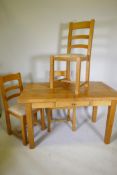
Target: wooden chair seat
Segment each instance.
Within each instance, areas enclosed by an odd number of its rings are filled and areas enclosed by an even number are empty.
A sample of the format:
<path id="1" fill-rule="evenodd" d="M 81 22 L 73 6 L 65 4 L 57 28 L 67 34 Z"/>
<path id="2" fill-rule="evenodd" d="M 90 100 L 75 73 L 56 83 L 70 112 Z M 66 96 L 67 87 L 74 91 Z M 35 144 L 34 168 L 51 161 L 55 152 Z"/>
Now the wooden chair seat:
<path id="1" fill-rule="evenodd" d="M 9 106 L 8 111 L 15 114 L 19 116 L 25 116 L 26 114 L 25 110 L 25 106 L 21 104 L 17 103 L 16 104 Z M 39 111 L 41 111 L 41 109 L 35 109 L 33 110 L 33 114 L 34 114 Z"/>
<path id="2" fill-rule="evenodd" d="M 14 113 L 17 115 L 21 116 L 25 116 L 26 115 L 25 110 L 25 106 L 21 104 L 17 104 L 19 103 L 15 104 L 11 106 L 8 108 L 9 112 Z"/>
<path id="3" fill-rule="evenodd" d="M 54 58 L 54 60 L 59 61 L 78 61 L 76 60 L 80 59 L 80 61 L 85 61 L 89 59 L 88 55 L 80 54 L 58 54 L 60 55 L 55 55 Z"/>

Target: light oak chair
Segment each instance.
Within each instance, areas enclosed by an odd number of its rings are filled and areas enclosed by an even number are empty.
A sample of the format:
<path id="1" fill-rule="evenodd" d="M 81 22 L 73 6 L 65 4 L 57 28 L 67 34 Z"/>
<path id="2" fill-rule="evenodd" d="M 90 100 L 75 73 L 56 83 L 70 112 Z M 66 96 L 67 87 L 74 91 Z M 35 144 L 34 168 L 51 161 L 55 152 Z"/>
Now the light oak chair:
<path id="1" fill-rule="evenodd" d="M 71 83 L 70 76 L 70 62 L 76 62 L 76 74 L 75 89 L 75 93 L 77 96 L 80 92 L 80 88 L 81 86 L 85 86 L 88 87 L 89 83 L 90 65 L 91 56 L 92 42 L 93 37 L 94 27 L 95 20 L 93 19 L 89 21 L 77 22 L 71 22 L 69 25 L 68 41 L 67 48 L 67 54 L 52 55 L 50 58 L 50 88 L 53 89 L 54 87 L 55 77 L 59 77 L 64 76 L 64 79 L 60 80 L 59 78 L 59 81 L 67 83 Z M 65 61 L 66 63 L 66 70 L 64 71 L 55 71 L 54 68 L 54 62 L 56 61 Z M 81 68 L 81 64 L 82 62 L 86 62 L 86 73 L 85 80 L 82 84 L 80 81 Z M 86 54 L 82 54 L 78 52 L 78 54 L 72 54 L 72 51 L 75 49 L 82 49 L 86 50 Z M 81 30 L 84 31 L 84 29 L 88 30 L 88 34 L 81 34 Z M 77 34 L 77 31 L 80 30 L 80 34 Z M 87 41 L 87 44 L 84 44 L 84 41 Z M 79 41 L 79 43 L 78 44 L 75 42 Z M 76 34 L 75 32 L 76 30 Z"/>
<path id="2" fill-rule="evenodd" d="M 27 144 L 27 140 L 26 123 L 26 118 L 25 109 L 24 105 L 16 103 L 13 105 L 10 104 L 10 101 L 14 99 L 14 98 L 19 96 L 23 90 L 22 80 L 21 79 L 21 74 L 19 73 L 15 73 L 17 74 L 13 74 L 5 75 L 0 77 L 0 84 L 2 97 L 5 111 L 6 121 L 8 135 L 9 134 L 15 133 L 14 132 L 11 127 L 11 122 L 10 117 L 13 116 L 18 119 L 20 120 L 21 124 L 21 129 L 22 141 L 25 146 Z M 41 119 L 42 129 L 45 129 L 44 114 L 43 110 L 42 109 L 38 109 L 34 111 L 33 110 L 34 124 L 37 123 L 37 112 L 40 111 L 41 113 Z"/>
<path id="3" fill-rule="evenodd" d="M 77 96 L 80 92 L 80 87 L 83 86 L 88 87 L 89 85 L 90 65 L 91 56 L 92 44 L 94 28 L 95 20 L 93 19 L 89 21 L 77 22 L 73 22 L 69 23 L 68 43 L 67 46 L 67 54 L 51 55 L 50 60 L 50 88 L 53 89 L 56 83 L 56 87 L 57 85 L 57 81 L 59 81 L 59 86 L 61 81 L 61 83 L 65 82 L 67 86 L 69 83 L 73 83 L 70 78 L 70 62 L 76 61 L 76 81 L 74 82 L 75 84 L 75 93 Z M 55 61 L 62 62 L 60 61 L 65 61 L 66 63 L 66 70 L 62 71 L 55 71 Z M 86 62 L 86 66 L 85 81 L 81 83 L 80 80 L 81 68 L 81 64 L 82 62 Z M 49 110 L 48 117 L 48 128 L 49 132 L 51 130 L 50 127 L 52 121 L 54 121 L 54 120 L 52 116 L 52 112 L 53 111 Z M 95 122 L 95 118 L 97 111 L 97 107 L 93 107 L 93 116 L 92 121 Z M 68 109 L 67 121 L 71 121 L 70 114 L 70 109 Z M 72 121 L 72 130 L 75 130 L 75 122 L 77 121 Z M 80 53 L 78 49 L 82 49 L 86 54 L 85 55 Z M 73 111 L 73 116 L 77 115 L 76 114 L 76 109 L 74 106 Z M 73 54 L 72 51 L 74 51 L 74 49 L 77 49 L 77 54 Z M 88 30 L 88 34 L 83 34 L 84 32 L 84 30 Z M 77 34 L 79 30 L 80 30 L 80 34 Z M 84 44 L 84 42 L 87 42 L 87 44 Z M 61 79 L 60 80 L 61 77 L 65 77 Z M 56 81 L 55 79 L 56 76 Z"/>

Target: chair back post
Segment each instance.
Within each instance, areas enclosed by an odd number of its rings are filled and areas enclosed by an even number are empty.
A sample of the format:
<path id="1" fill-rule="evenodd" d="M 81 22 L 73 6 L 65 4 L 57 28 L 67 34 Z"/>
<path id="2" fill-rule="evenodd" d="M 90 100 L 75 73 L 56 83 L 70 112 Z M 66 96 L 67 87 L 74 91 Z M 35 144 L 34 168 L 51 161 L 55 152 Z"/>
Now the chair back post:
<path id="1" fill-rule="evenodd" d="M 85 85 L 88 87 L 89 85 L 90 71 L 90 64 L 91 56 L 92 44 L 94 29 L 95 21 L 93 18 L 90 23 L 90 29 L 89 34 L 88 47 L 87 51 L 88 61 L 86 63 L 86 74 L 85 78 L 86 76 L 85 81 L 89 84 Z"/>
<path id="2" fill-rule="evenodd" d="M 67 54 L 70 54 L 71 52 L 72 36 L 72 22 L 70 22 L 69 25 L 69 30 L 68 37 L 67 50 Z M 69 80 L 70 80 L 70 61 L 67 61 L 66 64 L 66 79 Z"/>
<path id="3" fill-rule="evenodd" d="M 7 100 L 5 91 L 4 86 L 3 77 L 1 75 L 0 80 L 0 85 L 1 93 L 3 101 L 4 109 L 5 107 L 5 113 L 9 107 Z"/>
<path id="4" fill-rule="evenodd" d="M 18 73 L 18 80 L 19 84 L 20 94 L 23 90 L 23 85 L 22 80 L 21 73 Z"/>
<path id="5" fill-rule="evenodd" d="M 71 49 L 72 39 L 72 22 L 70 22 L 69 25 L 69 30 L 68 37 L 67 50 L 67 54 L 70 54 L 71 53 Z"/>
<path id="6" fill-rule="evenodd" d="M 87 55 L 89 56 L 89 60 L 91 57 L 92 43 L 94 30 L 95 20 L 93 18 L 90 23 L 90 28 L 89 35 L 88 46 Z"/>

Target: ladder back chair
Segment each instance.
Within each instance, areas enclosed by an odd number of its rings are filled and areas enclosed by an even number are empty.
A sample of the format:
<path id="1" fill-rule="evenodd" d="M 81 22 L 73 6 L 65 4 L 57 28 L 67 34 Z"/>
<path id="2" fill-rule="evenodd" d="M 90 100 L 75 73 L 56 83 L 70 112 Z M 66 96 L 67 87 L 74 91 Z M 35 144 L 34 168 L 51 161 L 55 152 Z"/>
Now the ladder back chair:
<path id="1" fill-rule="evenodd" d="M 10 119 L 11 115 L 15 117 L 20 120 L 21 124 L 21 129 L 22 141 L 25 146 L 27 143 L 27 138 L 26 125 L 26 121 L 25 106 L 21 104 L 16 103 L 13 105 L 10 104 L 10 101 L 14 99 L 14 98 L 19 96 L 23 90 L 23 86 L 21 78 L 21 74 L 19 73 L 14 73 L 16 74 L 11 74 L 5 75 L 0 77 L 0 84 L 2 97 L 5 111 L 5 115 L 6 119 L 7 130 L 8 134 L 11 134 L 15 132 L 11 129 L 11 121 Z M 37 111 L 39 111 L 40 110 L 41 114 L 41 123 L 44 130 L 45 127 L 44 118 L 42 109 L 39 109 L 35 111 L 33 111 L 34 115 L 34 122 L 38 121 L 37 120 Z"/>
<path id="2" fill-rule="evenodd" d="M 70 62 L 76 61 L 76 74 L 75 89 L 75 93 L 77 96 L 80 92 L 80 88 L 81 86 L 85 86 L 88 87 L 89 83 L 90 68 L 90 64 L 91 54 L 92 44 L 94 28 L 95 20 L 93 19 L 89 21 L 77 22 L 71 22 L 69 25 L 68 41 L 67 48 L 67 54 L 51 55 L 50 60 L 50 88 L 52 89 L 54 88 L 55 76 L 59 78 L 59 77 L 64 76 L 64 79 L 60 80 L 60 79 L 58 80 L 66 83 L 71 83 L 70 76 Z M 54 62 L 56 61 L 65 61 L 66 63 L 66 70 L 64 71 L 55 71 L 54 68 Z M 80 81 L 81 67 L 81 62 L 85 62 L 84 61 L 86 62 L 86 69 L 85 80 L 82 84 Z M 82 54 L 80 53 L 76 54 L 72 54 L 72 51 L 75 49 L 84 49 L 86 50 L 86 54 Z M 83 31 L 82 29 L 88 29 L 88 34 L 75 34 L 75 31 L 78 31 L 79 29 Z M 87 39 L 87 44 L 81 43 L 76 44 L 75 42 L 79 41 L 80 43 L 81 39 L 84 43 L 84 39 L 86 41 Z"/>

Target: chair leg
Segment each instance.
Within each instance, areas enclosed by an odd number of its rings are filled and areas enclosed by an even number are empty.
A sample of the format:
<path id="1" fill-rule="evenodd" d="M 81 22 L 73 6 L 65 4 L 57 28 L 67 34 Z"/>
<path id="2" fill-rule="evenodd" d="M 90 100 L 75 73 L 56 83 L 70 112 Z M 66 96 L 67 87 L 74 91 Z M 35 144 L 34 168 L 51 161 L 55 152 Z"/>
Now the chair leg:
<path id="1" fill-rule="evenodd" d="M 53 89 L 54 85 L 54 56 L 51 56 L 50 59 L 50 88 Z"/>
<path id="2" fill-rule="evenodd" d="M 48 113 L 47 118 L 48 116 L 48 132 L 52 131 L 51 130 L 51 126 L 52 114 L 52 109 L 48 109 L 47 111 Z"/>
<path id="3" fill-rule="evenodd" d="M 12 133 L 11 124 L 10 119 L 10 115 L 8 111 L 5 111 L 6 123 L 7 128 L 7 132 L 10 136 Z"/>
<path id="4" fill-rule="evenodd" d="M 76 63 L 76 83 L 75 90 L 75 94 L 78 95 L 80 91 L 80 80 L 81 66 L 81 61 L 78 59 Z"/>
<path id="5" fill-rule="evenodd" d="M 92 118 L 92 122 L 96 122 L 97 115 L 97 111 L 98 107 L 97 106 L 93 106 Z"/>
<path id="6" fill-rule="evenodd" d="M 22 116 L 21 121 L 21 127 L 22 137 L 22 141 L 25 146 L 27 143 L 27 138 L 26 125 L 26 118 Z"/>
<path id="7" fill-rule="evenodd" d="M 40 119 L 41 123 L 41 129 L 44 130 L 45 130 L 46 126 L 44 116 L 44 109 L 41 109 L 40 111 L 41 121 Z"/>
<path id="8" fill-rule="evenodd" d="M 73 105 L 73 112 L 72 125 L 72 131 L 75 131 L 76 129 L 76 107 L 77 106 Z"/>
<path id="9" fill-rule="evenodd" d="M 68 108 L 67 121 L 70 121 L 70 108 Z"/>
<path id="10" fill-rule="evenodd" d="M 45 109 L 46 113 L 46 116 L 48 116 L 48 110 L 50 110 L 51 121 L 52 119 L 52 109 L 47 108 Z"/>
<path id="11" fill-rule="evenodd" d="M 33 115 L 33 121 L 34 125 L 37 125 L 38 123 L 37 114 L 37 110 Z"/>

